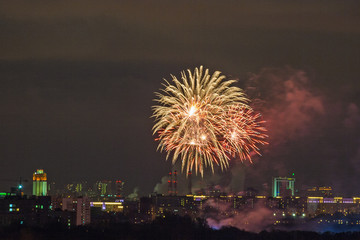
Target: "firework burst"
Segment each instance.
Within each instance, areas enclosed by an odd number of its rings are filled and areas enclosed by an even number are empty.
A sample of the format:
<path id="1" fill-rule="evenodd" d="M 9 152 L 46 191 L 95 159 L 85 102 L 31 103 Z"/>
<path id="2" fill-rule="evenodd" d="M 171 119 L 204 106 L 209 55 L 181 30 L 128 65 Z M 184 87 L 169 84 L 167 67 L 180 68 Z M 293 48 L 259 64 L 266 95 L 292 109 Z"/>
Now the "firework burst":
<path id="1" fill-rule="evenodd" d="M 204 72 L 202 66 L 193 72 L 189 71 L 181 73 L 181 81 L 171 74 L 172 82 L 165 81 L 160 92 L 156 93 L 158 105 L 153 106 L 153 115 L 155 122 L 153 129 L 153 134 L 157 134 L 159 143 L 158 150 L 167 152 L 167 160 L 171 154 L 173 165 L 180 157 L 183 171 L 185 167 L 187 172 L 193 169 L 203 175 L 204 167 L 210 167 L 214 172 L 214 163 L 220 166 L 222 170 L 228 168 L 230 158 L 238 156 L 242 160 L 251 160 L 250 152 L 253 152 L 260 155 L 258 145 L 264 145 L 267 136 L 263 133 L 267 130 L 261 126 L 260 114 L 256 114 L 248 104 L 249 101 L 241 89 L 232 85 L 236 80 L 227 80 L 218 70 L 210 76 L 208 68 Z"/>

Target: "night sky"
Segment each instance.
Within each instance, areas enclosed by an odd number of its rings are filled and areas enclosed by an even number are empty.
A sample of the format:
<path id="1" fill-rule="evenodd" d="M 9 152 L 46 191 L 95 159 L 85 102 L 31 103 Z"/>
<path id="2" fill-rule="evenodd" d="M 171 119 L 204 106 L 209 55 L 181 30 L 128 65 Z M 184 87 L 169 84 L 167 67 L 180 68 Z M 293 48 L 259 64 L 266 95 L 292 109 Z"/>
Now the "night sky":
<path id="1" fill-rule="evenodd" d="M 255 110 L 262 112 L 268 131 L 270 145 L 262 149 L 262 157 L 254 159 L 254 164 L 241 164 L 237 158 L 232 161 L 230 170 L 224 173 L 206 173 L 204 180 L 198 180 L 236 191 L 252 186 L 262 191 L 268 191 L 272 176 L 285 176 L 294 171 L 298 190 L 307 186 L 330 185 L 339 194 L 360 196 L 360 37 L 360 4 L 356 1 L 204 1 L 1 1 L 0 7 L 0 190 L 7 190 L 19 176 L 31 180 L 32 172 L 43 167 L 49 179 L 61 184 L 77 180 L 121 179 L 126 182 L 125 189 L 128 194 L 138 187 L 140 194 L 150 193 L 172 167 L 158 151 L 151 130 L 153 123 L 151 108 L 156 91 L 160 88 L 164 78 L 170 79 L 170 73 L 179 76 L 181 71 L 202 65 L 211 71 L 220 70 L 230 78 L 237 79 L 237 86 L 243 88 L 251 99 Z M 156 190 L 161 191 L 162 185 L 158 184 Z"/>

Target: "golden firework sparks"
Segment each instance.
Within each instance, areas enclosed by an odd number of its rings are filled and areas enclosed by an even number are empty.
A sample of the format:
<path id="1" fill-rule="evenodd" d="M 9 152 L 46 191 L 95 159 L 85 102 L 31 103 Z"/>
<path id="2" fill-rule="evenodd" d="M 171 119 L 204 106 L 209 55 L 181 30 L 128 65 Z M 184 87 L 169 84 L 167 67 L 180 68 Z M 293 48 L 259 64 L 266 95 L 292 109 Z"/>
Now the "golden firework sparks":
<path id="1" fill-rule="evenodd" d="M 267 130 L 261 126 L 263 122 L 259 120 L 261 114 L 255 114 L 248 104 L 249 101 L 241 89 L 232 85 L 236 80 L 226 80 L 226 77 L 217 71 L 210 75 L 207 68 L 204 73 L 202 65 L 193 72 L 189 70 L 181 72 L 181 81 L 171 74 L 172 82 L 165 81 L 160 92 L 156 93 L 158 105 L 153 106 L 153 115 L 155 122 L 153 129 L 153 134 L 157 134 L 159 143 L 158 150 L 167 152 L 167 159 L 171 154 L 173 165 L 180 157 L 183 171 L 186 166 L 186 172 L 194 168 L 197 174 L 198 170 L 203 176 L 204 167 L 209 167 L 214 171 L 214 163 L 220 166 L 222 170 L 228 168 L 230 158 L 239 156 L 241 160 L 251 160 L 250 152 L 254 152 L 260 155 L 258 144 L 267 144 L 264 140 L 267 136 L 263 133 Z"/>

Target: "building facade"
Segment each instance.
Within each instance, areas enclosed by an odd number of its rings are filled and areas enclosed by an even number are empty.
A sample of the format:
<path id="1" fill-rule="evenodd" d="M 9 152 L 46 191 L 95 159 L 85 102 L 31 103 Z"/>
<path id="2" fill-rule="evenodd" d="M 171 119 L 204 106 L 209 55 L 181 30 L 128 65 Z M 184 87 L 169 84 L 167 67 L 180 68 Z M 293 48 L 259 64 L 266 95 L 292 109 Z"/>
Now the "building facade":
<path id="1" fill-rule="evenodd" d="M 273 183 L 272 196 L 275 198 L 280 196 L 282 197 L 295 196 L 295 188 L 294 184 L 295 182 L 295 178 L 281 177 L 274 177 L 273 179 Z"/>
<path id="2" fill-rule="evenodd" d="M 47 175 L 44 171 L 43 169 L 37 169 L 37 171 L 33 173 L 33 195 L 36 196 L 47 196 Z"/>

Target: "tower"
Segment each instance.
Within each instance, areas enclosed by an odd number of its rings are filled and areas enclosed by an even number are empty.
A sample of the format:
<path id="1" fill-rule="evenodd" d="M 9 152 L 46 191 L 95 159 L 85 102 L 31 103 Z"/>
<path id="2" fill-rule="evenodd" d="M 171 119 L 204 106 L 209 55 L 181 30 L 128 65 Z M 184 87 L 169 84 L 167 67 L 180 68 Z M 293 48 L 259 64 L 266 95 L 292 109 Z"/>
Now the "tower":
<path id="1" fill-rule="evenodd" d="M 115 190 L 116 188 L 115 194 L 117 198 L 123 197 L 123 192 L 124 182 L 120 180 L 116 180 L 115 185 Z"/>
<path id="2" fill-rule="evenodd" d="M 192 174 L 190 170 L 188 173 L 188 194 L 192 195 Z"/>
<path id="3" fill-rule="evenodd" d="M 33 175 L 33 195 L 36 196 L 47 196 L 47 174 L 42 170 L 44 169 L 37 169 L 37 170 Z"/>
<path id="4" fill-rule="evenodd" d="M 170 170 L 168 177 L 169 177 L 168 182 L 168 195 L 170 195 L 171 196 L 173 192 L 171 191 L 173 190 L 172 187 L 173 189 L 172 182 L 172 173 Z"/>
<path id="5" fill-rule="evenodd" d="M 174 180 L 173 181 L 173 195 L 176 196 L 177 196 L 177 192 L 178 194 L 177 189 L 177 172 L 176 169 L 173 173 Z"/>

